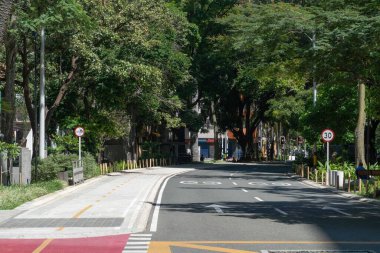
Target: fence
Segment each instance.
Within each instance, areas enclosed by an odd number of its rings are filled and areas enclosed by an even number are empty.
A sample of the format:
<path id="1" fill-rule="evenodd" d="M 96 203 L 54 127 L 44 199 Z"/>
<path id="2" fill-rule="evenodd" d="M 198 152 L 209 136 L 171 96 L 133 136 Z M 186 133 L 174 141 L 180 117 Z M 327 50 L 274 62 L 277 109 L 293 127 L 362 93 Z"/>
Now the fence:
<path id="1" fill-rule="evenodd" d="M 149 168 L 157 166 L 169 166 L 173 164 L 174 163 L 170 160 L 172 159 L 160 158 L 150 158 L 152 159 L 148 159 L 130 160 L 122 161 L 118 166 L 113 164 L 107 163 L 103 163 L 99 165 L 100 173 L 101 174 L 103 175 L 108 173 L 126 170 L 129 170 L 143 168 Z"/>
<path id="2" fill-rule="evenodd" d="M 374 188 L 373 197 L 376 198 L 378 194 L 378 187 L 379 185 L 377 180 L 363 180 L 359 178 L 352 178 L 349 174 L 346 178 L 343 171 L 331 170 L 328 178 L 326 171 L 313 170 L 308 166 L 303 165 L 305 164 L 297 164 L 295 168 L 295 173 L 301 177 L 309 179 L 314 181 L 323 185 L 327 185 L 336 187 L 336 189 L 344 190 L 345 191 L 350 192 L 352 191 L 362 193 L 364 187 L 366 196 L 369 194 L 369 187 L 372 183 Z M 329 182 L 327 182 L 327 177 L 328 179 Z M 377 177 L 379 175 L 376 173 Z"/>

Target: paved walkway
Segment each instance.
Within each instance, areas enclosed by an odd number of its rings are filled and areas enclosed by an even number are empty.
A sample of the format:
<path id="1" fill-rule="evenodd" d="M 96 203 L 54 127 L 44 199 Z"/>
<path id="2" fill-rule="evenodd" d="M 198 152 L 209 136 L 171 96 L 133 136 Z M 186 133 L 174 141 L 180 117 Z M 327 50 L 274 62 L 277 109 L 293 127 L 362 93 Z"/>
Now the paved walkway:
<path id="1" fill-rule="evenodd" d="M 11 211 L 0 211 L 0 238 L 66 238 L 103 236 L 143 232 L 147 225 L 149 215 L 161 184 L 169 176 L 190 171 L 195 168 L 214 166 L 207 164 L 196 164 L 194 165 L 184 165 L 173 167 L 157 167 L 146 169 L 131 170 L 123 173 L 115 173 L 89 180 L 83 184 L 60 191 L 27 203 Z"/>

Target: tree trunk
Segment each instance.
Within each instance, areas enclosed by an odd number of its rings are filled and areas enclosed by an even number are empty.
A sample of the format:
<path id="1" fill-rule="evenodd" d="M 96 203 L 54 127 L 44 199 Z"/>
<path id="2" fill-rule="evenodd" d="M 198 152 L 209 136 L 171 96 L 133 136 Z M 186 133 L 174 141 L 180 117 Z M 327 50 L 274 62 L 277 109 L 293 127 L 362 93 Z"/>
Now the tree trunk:
<path id="1" fill-rule="evenodd" d="M 216 111 L 215 106 L 215 102 L 213 101 L 212 100 L 211 105 L 212 122 L 214 129 L 214 160 L 219 160 L 221 159 L 220 152 L 218 135 L 219 129 L 217 123 Z"/>
<path id="2" fill-rule="evenodd" d="M 198 141 L 198 132 L 195 132 L 191 131 L 191 147 L 192 157 L 192 161 L 197 162 L 201 161 L 200 160 L 199 148 L 197 147 L 199 146 Z"/>
<path id="3" fill-rule="evenodd" d="M 1 131 L 4 135 L 5 142 L 12 143 L 14 142 L 14 137 L 13 126 L 15 118 L 15 84 L 16 66 L 17 48 L 16 39 L 12 35 L 8 34 L 5 45 L 6 47 L 6 66 L 5 79 L 6 79 L 4 91 L 4 101 L 3 99 L 4 108 L 3 112 L 4 116 L 2 119 L 3 121 L 1 125 L 2 128 Z"/>
<path id="4" fill-rule="evenodd" d="M 131 118 L 130 123 L 130 130 L 128 138 L 128 157 L 130 160 L 134 160 L 137 158 L 136 153 L 137 148 L 136 145 L 137 132 L 136 129 L 136 118 L 134 110 L 130 110 L 130 114 Z"/>
<path id="5" fill-rule="evenodd" d="M 6 32 L 6 28 L 7 22 L 10 16 L 13 3 L 13 0 L 0 0 L 0 43 L 4 42 L 3 41 L 4 36 Z"/>
<path id="6" fill-rule="evenodd" d="M 365 123 L 366 119 L 365 104 L 365 86 L 364 82 L 360 81 L 359 84 L 358 88 L 359 108 L 359 113 L 357 122 L 355 143 L 356 155 L 356 163 L 358 166 L 359 162 L 362 162 L 365 167 L 366 167 L 365 154 Z"/>

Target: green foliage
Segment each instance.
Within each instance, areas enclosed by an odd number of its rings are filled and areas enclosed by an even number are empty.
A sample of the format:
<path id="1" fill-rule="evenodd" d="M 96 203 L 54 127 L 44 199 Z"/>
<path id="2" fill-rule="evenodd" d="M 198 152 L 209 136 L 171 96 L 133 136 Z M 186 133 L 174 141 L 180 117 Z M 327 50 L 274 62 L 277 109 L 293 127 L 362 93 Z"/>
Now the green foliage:
<path id="1" fill-rule="evenodd" d="M 72 176 L 73 162 L 78 160 L 78 155 L 74 154 L 68 154 L 70 155 L 56 153 L 58 154 L 50 155 L 39 163 L 38 168 L 38 172 L 37 181 L 47 181 L 52 180 L 57 178 L 57 172 L 69 171 L 69 176 Z M 93 177 L 99 175 L 99 172 L 97 168 L 97 164 L 93 156 L 85 152 L 83 156 L 84 170 L 84 174 L 85 178 Z"/>
<path id="2" fill-rule="evenodd" d="M 2 153 L 4 152 L 6 157 L 12 159 L 14 159 L 18 157 L 20 153 L 21 149 L 17 144 L 11 144 L 0 141 L 0 153 Z"/>
<path id="3" fill-rule="evenodd" d="M 54 135 L 52 138 L 56 145 L 56 148 L 48 150 L 51 151 L 54 153 L 74 153 L 78 152 L 78 138 L 76 137 L 72 134 L 67 134 L 69 135 L 62 135 L 64 136 L 58 135 Z"/>
<path id="4" fill-rule="evenodd" d="M 160 144 L 159 142 L 145 141 L 147 142 L 143 142 L 141 146 L 142 150 L 142 154 L 141 159 L 159 158 L 164 157 L 160 150 Z"/>
<path id="5" fill-rule="evenodd" d="M 0 185 L 0 210 L 10 210 L 24 203 L 32 200 L 42 196 L 56 191 L 65 188 L 65 183 L 59 180 L 53 180 L 51 181 L 34 183 L 29 185 L 25 185 L 19 186 L 20 185 L 4 186 Z"/>

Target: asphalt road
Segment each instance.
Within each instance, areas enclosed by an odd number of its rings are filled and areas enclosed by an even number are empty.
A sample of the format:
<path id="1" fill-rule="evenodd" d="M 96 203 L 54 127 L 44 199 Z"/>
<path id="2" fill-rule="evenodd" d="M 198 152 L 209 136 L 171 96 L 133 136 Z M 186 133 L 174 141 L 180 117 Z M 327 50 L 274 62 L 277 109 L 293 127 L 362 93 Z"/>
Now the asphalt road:
<path id="1" fill-rule="evenodd" d="M 151 227 L 153 237 L 149 247 L 148 253 L 228 252 L 233 253 L 256 252 L 282 252 L 292 250 L 312 250 L 360 252 L 380 252 L 380 208 L 378 204 L 365 203 L 301 181 L 287 174 L 288 166 L 276 164 L 237 165 L 233 164 L 221 168 L 201 169 L 175 176 L 168 180 L 162 195 L 159 213 L 157 222 L 153 216 L 151 223 L 157 223 L 157 232 Z"/>

